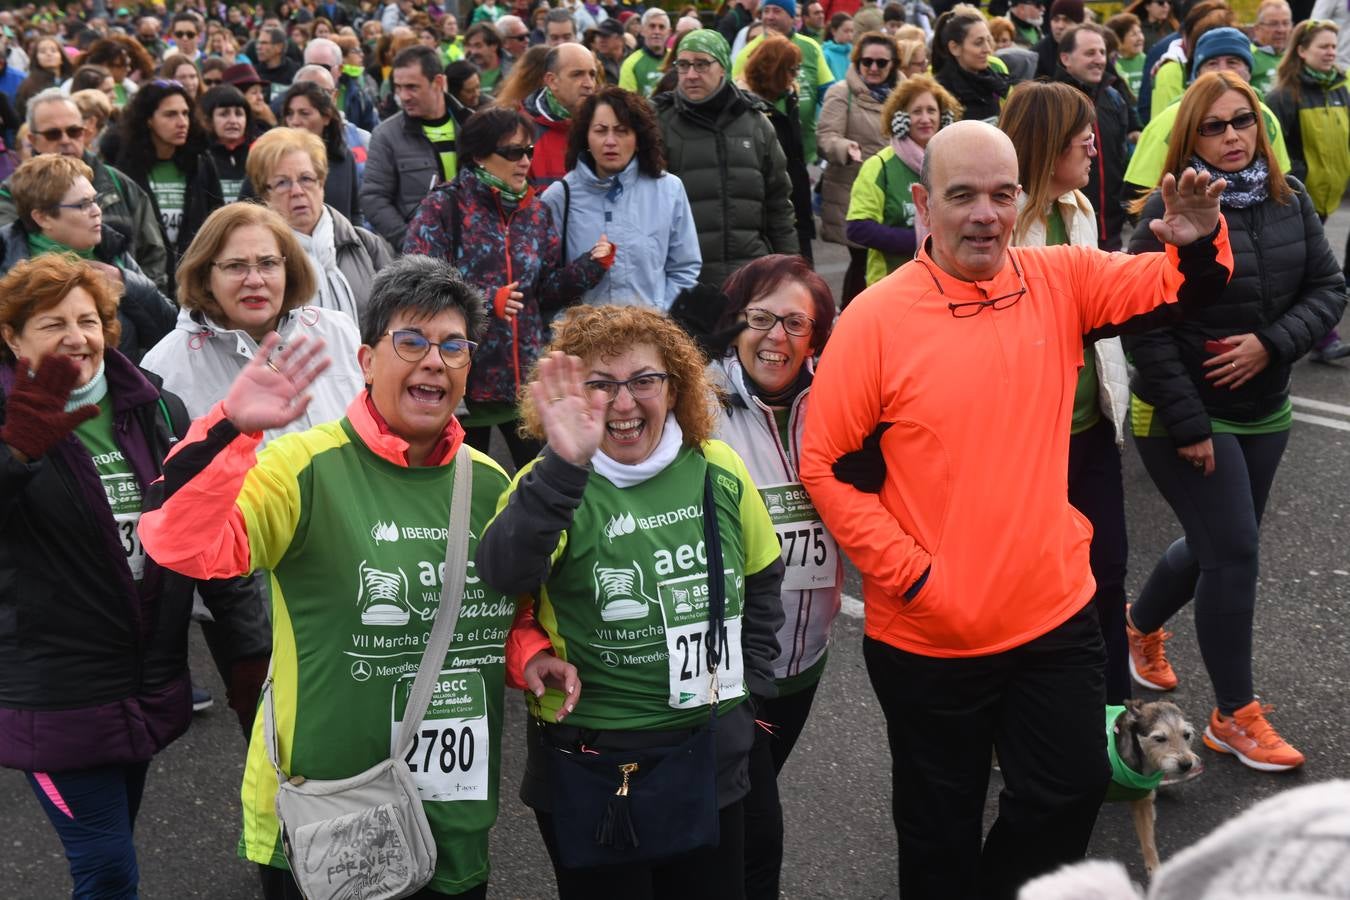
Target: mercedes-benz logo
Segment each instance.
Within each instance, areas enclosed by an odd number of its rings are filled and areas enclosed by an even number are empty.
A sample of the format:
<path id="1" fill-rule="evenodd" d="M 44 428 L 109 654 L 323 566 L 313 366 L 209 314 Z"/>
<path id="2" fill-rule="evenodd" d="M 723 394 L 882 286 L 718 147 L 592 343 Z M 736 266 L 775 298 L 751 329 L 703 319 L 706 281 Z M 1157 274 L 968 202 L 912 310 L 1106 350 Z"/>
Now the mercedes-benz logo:
<path id="1" fill-rule="evenodd" d="M 365 682 L 372 676 L 372 670 L 370 664 L 364 660 L 358 660 L 352 664 L 350 671 L 353 679 L 359 682 Z"/>
<path id="2" fill-rule="evenodd" d="M 617 667 L 620 661 L 619 656 L 614 651 L 606 650 L 601 653 L 601 659 L 608 667 Z"/>

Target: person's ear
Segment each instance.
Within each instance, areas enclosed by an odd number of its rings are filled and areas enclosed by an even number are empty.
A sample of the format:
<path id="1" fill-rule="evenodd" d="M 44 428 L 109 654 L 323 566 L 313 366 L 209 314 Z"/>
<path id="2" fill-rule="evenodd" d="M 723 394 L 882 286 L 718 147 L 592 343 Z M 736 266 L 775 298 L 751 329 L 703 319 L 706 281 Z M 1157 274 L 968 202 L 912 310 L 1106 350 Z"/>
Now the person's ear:
<path id="1" fill-rule="evenodd" d="M 961 44 L 955 41 L 947 41 L 947 49 L 949 56 L 954 58 L 958 55 Z"/>
<path id="2" fill-rule="evenodd" d="M 44 210 L 35 209 L 29 214 L 40 231 L 45 233 L 50 226 L 55 223 L 56 217 L 49 212 Z"/>
<path id="3" fill-rule="evenodd" d="M 357 359 L 362 372 L 365 385 L 370 386 L 373 382 L 373 372 L 375 351 L 373 347 L 364 344 L 358 348 Z"/>
<path id="4" fill-rule="evenodd" d="M 931 213 L 929 205 L 930 195 L 927 189 L 920 183 L 916 182 L 910 185 L 912 198 L 916 209 L 916 214 L 925 227 L 931 231 Z"/>

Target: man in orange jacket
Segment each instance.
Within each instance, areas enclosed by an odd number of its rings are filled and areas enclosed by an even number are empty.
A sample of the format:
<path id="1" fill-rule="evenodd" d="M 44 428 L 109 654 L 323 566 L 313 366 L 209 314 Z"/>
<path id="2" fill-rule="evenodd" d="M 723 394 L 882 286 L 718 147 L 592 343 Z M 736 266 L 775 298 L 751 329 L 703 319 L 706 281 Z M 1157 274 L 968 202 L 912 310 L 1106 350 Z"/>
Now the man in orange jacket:
<path id="1" fill-rule="evenodd" d="M 1089 566 L 1090 524 L 1067 500 L 1068 435 L 1084 341 L 1156 323 L 1219 295 L 1233 265 L 1219 203 L 1223 182 L 1190 172 L 1162 184 L 1167 213 L 1154 229 L 1168 251 L 1131 257 L 1078 246 L 1008 249 L 1016 212 L 1018 163 L 1010 140 L 991 125 L 966 121 L 942 130 L 929 145 L 914 204 L 932 236 L 915 259 L 853 300 L 831 337 L 815 379 L 802 452 L 801 475 L 827 527 L 864 576 L 866 664 L 886 719 L 893 762 L 893 813 L 900 843 L 900 893 L 903 898 L 1012 898 L 1026 879 L 1083 856 L 1110 776 L 1103 729 L 1105 651 L 1091 600 L 1095 587 Z M 835 478 L 831 467 L 878 430 L 886 474 L 878 493 L 868 493 Z M 1006 781 L 998 817 L 981 851 L 981 822 L 994 747 Z"/>

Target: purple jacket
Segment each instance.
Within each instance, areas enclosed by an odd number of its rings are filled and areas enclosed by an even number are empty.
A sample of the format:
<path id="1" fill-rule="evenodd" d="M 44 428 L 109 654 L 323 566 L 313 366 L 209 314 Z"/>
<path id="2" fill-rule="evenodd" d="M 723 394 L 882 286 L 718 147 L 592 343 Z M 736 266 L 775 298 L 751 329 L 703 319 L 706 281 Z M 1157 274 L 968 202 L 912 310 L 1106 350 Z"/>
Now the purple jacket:
<path id="1" fill-rule="evenodd" d="M 440 186 L 424 199 L 408 226 L 402 252 L 426 255 L 450 261 L 485 298 L 489 308 L 488 326 L 473 359 L 466 392 L 468 402 L 515 402 L 521 384 L 545 343 L 545 312 L 577 302 L 583 293 L 598 284 L 606 273 L 603 266 L 589 257 L 589 247 L 570 264 L 562 264 L 559 229 L 554 227 L 550 210 L 531 190 L 513 210 L 502 205 L 497 191 L 481 182 L 471 169 L 464 169 L 454 181 Z M 491 313 L 493 298 L 499 288 L 518 281 L 524 307 L 512 322 Z"/>
<path id="2" fill-rule="evenodd" d="M 225 672 L 234 661 L 268 655 L 271 635 L 260 598 L 247 580 L 199 583 L 162 569 L 149 559 L 139 586 L 126 563 L 125 536 L 114 520 L 93 461 L 79 439 L 70 434 L 45 457 L 23 464 L 0 442 L 0 765 L 30 771 L 59 771 L 146 761 L 187 729 L 191 715 L 186 643 L 195 586 L 219 619 L 212 649 Z M 114 349 L 104 354 L 117 443 L 140 485 L 147 509 L 152 501 L 151 483 L 161 476 L 161 461 L 188 423 L 184 407 Z M 13 366 L 0 366 L 0 422 L 15 379 Z"/>

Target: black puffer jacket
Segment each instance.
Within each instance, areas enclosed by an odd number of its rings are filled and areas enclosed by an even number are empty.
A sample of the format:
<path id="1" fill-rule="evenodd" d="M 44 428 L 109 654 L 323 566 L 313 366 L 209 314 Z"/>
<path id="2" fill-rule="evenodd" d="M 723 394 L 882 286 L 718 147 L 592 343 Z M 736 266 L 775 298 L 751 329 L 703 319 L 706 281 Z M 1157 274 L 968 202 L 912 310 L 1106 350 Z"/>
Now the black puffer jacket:
<path id="1" fill-rule="evenodd" d="M 1092 100 L 1096 113 L 1096 121 L 1093 126 L 1097 155 L 1092 160 L 1088 184 L 1082 189 L 1096 213 L 1100 249 L 1115 251 L 1122 248 L 1122 231 L 1126 216 L 1124 204 L 1124 176 L 1128 160 L 1127 136 L 1132 131 L 1140 130 L 1136 113 L 1119 92 L 1104 83 L 1094 86 L 1084 85 L 1060 67 L 1057 71 L 1056 79 L 1082 92 Z"/>
<path id="2" fill-rule="evenodd" d="M 700 104 L 689 103 L 677 90 L 653 97 L 663 135 L 669 171 L 679 177 L 684 185 L 697 228 L 703 265 L 699 281 L 720 286 L 728 275 L 747 262 L 771 253 L 798 254 L 799 245 L 786 159 L 763 102 L 726 81 L 717 94 Z"/>
<path id="3" fill-rule="evenodd" d="M 1153 406 L 1176 446 L 1188 446 L 1211 436 L 1210 417 L 1253 423 L 1275 412 L 1288 398 L 1291 364 L 1306 353 L 1341 319 L 1346 303 L 1345 282 L 1312 203 L 1302 184 L 1290 177 L 1295 196 L 1285 205 L 1271 199 L 1248 209 L 1224 207 L 1235 264 L 1233 277 L 1217 302 L 1192 312 L 1181 324 L 1137 336 L 1125 336 L 1124 344 L 1137 370 L 1131 384 L 1132 392 Z M 1236 390 L 1210 387 L 1203 363 L 1211 355 L 1202 348 L 1207 340 L 1224 338 L 1254 332 L 1271 355 L 1268 367 Z M 1163 214 L 1162 197 L 1156 192 L 1146 203 L 1128 249 L 1133 253 L 1163 250 L 1148 225 Z"/>

